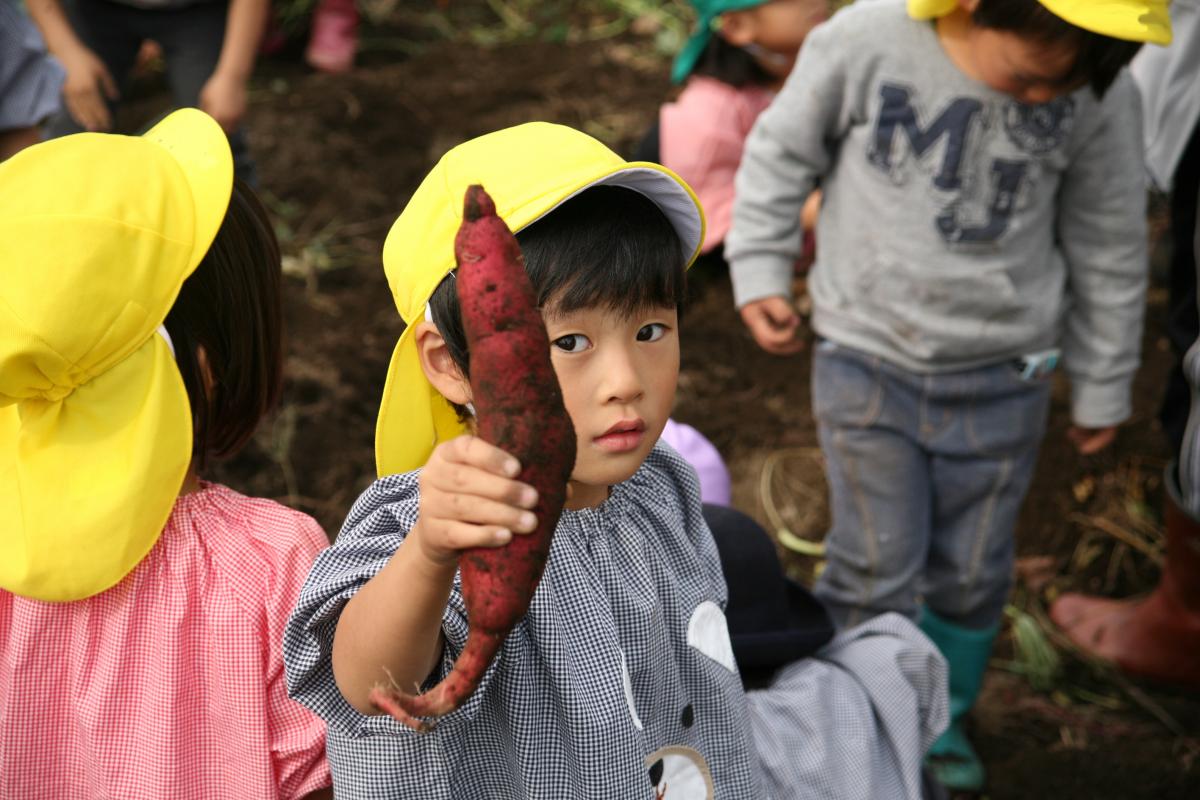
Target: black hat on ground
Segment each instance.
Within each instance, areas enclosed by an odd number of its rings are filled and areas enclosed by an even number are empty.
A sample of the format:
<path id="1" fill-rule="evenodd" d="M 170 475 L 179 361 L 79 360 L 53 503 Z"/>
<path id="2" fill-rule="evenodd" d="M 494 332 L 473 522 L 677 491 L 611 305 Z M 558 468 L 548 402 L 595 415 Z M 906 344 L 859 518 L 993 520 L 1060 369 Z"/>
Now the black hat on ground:
<path id="1" fill-rule="evenodd" d="M 812 654 L 833 637 L 834 628 L 824 607 L 807 589 L 784 574 L 773 542 L 765 530 L 745 514 L 729 507 L 705 504 L 702 510 L 717 545 L 728 589 L 726 614 L 734 655 L 742 675 L 760 675 Z"/>

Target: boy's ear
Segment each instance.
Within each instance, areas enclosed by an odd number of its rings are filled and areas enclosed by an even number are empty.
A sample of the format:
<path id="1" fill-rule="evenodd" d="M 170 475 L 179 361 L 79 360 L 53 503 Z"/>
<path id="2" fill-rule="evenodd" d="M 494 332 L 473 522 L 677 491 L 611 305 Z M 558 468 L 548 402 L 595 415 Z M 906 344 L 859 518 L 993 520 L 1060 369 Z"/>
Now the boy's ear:
<path id="1" fill-rule="evenodd" d="M 958 0 L 958 6 L 969 14 L 973 14 L 979 5 L 979 0 Z"/>
<path id="2" fill-rule="evenodd" d="M 436 390 L 450 402 L 460 405 L 466 405 L 472 398 L 469 382 L 451 357 L 447 344 L 435 325 L 428 321 L 417 322 L 414 337 L 422 369 L 427 378 Z"/>
<path id="3" fill-rule="evenodd" d="M 754 42 L 756 35 L 756 18 L 745 10 L 723 12 L 717 19 L 717 30 L 720 36 L 730 44 L 736 47 L 744 47 Z"/>

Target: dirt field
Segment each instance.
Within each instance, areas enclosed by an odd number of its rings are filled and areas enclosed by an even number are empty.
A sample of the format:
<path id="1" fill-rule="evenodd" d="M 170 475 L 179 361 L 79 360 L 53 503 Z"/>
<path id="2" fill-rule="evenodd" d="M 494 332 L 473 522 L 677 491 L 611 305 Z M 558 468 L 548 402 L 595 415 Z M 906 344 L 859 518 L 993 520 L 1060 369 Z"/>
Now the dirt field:
<path id="1" fill-rule="evenodd" d="M 333 536 L 357 494 L 373 479 L 372 432 L 387 361 L 401 328 L 378 261 L 384 235 L 420 178 L 443 151 L 466 138 L 521 121 L 544 119 L 578 126 L 626 153 L 669 91 L 666 65 L 649 44 L 653 30 L 595 36 L 593 41 L 524 41 L 484 49 L 466 44 L 459 29 L 432 26 L 423 3 L 417 10 L 369 28 L 361 68 L 340 77 L 312 74 L 292 54 L 266 60 L 256 78 L 249 121 L 251 141 L 287 257 L 288 385 L 282 411 L 245 452 L 213 475 L 244 491 L 279 498 L 315 515 Z M 974 734 L 991 773 L 991 798 L 1200 798 L 1200 699 L 1125 682 L 1064 652 L 1058 669 L 1034 648 L 1021 651 L 1008 631 L 1001 639 L 975 719 Z M 1104 531 L 1131 532 L 1152 551 L 1161 547 L 1160 474 L 1166 453 L 1154 416 L 1170 358 L 1159 329 L 1166 297 L 1158 288 L 1150 296 L 1144 367 L 1138 380 L 1136 414 L 1111 451 L 1091 459 L 1078 458 L 1068 444 L 1065 386 L 1056 395 L 1051 426 L 1017 536 L 1023 571 L 1013 608 L 1023 630 L 1029 630 L 1050 593 L 1077 586 L 1121 596 L 1147 590 L 1157 578 L 1152 559 Z M 676 417 L 708 433 L 736 475 L 735 503 L 774 530 L 786 525 L 797 536 L 817 536 L 824 524 L 824 488 L 808 398 L 808 357 L 777 359 L 756 348 L 733 311 L 727 276 L 697 274 L 684 325 L 684 361 Z M 811 577 L 812 560 L 785 552 L 790 569 L 803 580 Z M 474 4 L 470 25 L 486 26 L 489 17 Z M 595 33 L 605 20 L 582 20 Z"/>

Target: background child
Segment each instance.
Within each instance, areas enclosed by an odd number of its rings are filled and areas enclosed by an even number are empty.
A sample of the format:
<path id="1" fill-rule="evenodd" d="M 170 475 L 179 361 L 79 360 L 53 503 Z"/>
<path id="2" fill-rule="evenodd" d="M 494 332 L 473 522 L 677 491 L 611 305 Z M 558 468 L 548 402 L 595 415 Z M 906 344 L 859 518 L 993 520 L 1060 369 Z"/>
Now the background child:
<path id="1" fill-rule="evenodd" d="M 916 617 L 950 661 L 953 726 L 933 750 L 938 775 L 952 788 L 977 789 L 983 785 L 983 768 L 962 731 L 961 720 L 978 692 L 1011 582 L 1014 526 L 1045 428 L 1051 371 L 1061 342 L 1072 387 L 1073 439 L 1082 454 L 1105 447 L 1130 411 L 1130 384 L 1137 364 L 1146 280 L 1145 186 L 1136 95 L 1127 75 L 1117 75 L 1143 41 L 1166 41 L 1170 29 L 1164 2 L 1076 3 L 1057 0 L 914 0 L 854 3 L 809 35 L 790 81 L 754 127 L 738 176 L 734 223 L 727 243 L 737 306 L 758 343 L 773 353 L 795 350 L 798 318 L 788 299 L 792 264 L 799 247 L 798 209 L 818 179 L 823 190 L 818 259 L 808 283 L 814 306 L 813 408 L 829 473 L 833 522 L 828 538 L 828 564 L 815 590 L 843 625 L 888 610 Z"/>
<path id="2" fill-rule="evenodd" d="M 82 131 L 111 131 L 118 101 L 134 69 L 142 43 L 150 39 L 160 44 L 174 100 L 179 107 L 199 107 L 211 115 L 229 135 L 237 175 L 253 185 L 255 178 L 254 166 L 240 126 L 247 104 L 247 86 L 266 22 L 269 0 L 164 0 L 151 6 L 130 0 L 73 0 L 66 14 L 60 0 L 29 0 L 29 9 L 51 51 L 65 66 L 64 109 L 50 124 L 46 133 L 54 137 Z"/>
<path id="3" fill-rule="evenodd" d="M 323 724 L 286 695 L 281 652 L 282 628 L 310 564 L 327 540 L 313 519 L 267 500 L 249 498 L 197 477 L 207 460 L 236 452 L 279 396 L 282 363 L 279 253 L 266 214 L 246 185 L 233 181 L 230 149 L 218 124 L 192 108 L 171 114 L 143 137 L 80 134 L 33 146 L 0 166 L 0 449 L 0 506 L 6 514 L 0 545 L 0 797 L 291 798 L 329 795 Z"/>
<path id="4" fill-rule="evenodd" d="M 396 302 L 408 324 L 392 358 L 375 442 L 381 478 L 359 498 L 336 542 L 315 564 L 284 638 L 291 692 L 329 721 L 329 755 L 339 797 L 451 798 L 470 797 L 790 797 L 834 787 L 850 796 L 920 797 L 920 756 L 941 722 L 941 661 L 908 623 L 894 615 L 831 645 L 827 657 L 783 672 L 757 706 L 746 703 L 723 612 L 726 591 L 718 553 L 702 516 L 695 474 L 668 445 L 655 446 L 673 403 L 679 356 L 678 308 L 685 291 L 684 269 L 700 246 L 703 225 L 694 197 L 675 176 L 655 164 L 628 164 L 593 139 L 567 128 L 534 122 L 472 140 L 449 152 L 421 184 L 388 236 L 383 258 Z M 419 734 L 374 710 L 367 697 L 373 684 L 425 685 L 443 676 L 466 643 L 467 621 L 455 567 L 459 549 L 500 544 L 533 529 L 531 488 L 512 479 L 519 468 L 511 456 L 468 434 L 469 358 L 460 322 L 452 250 L 465 188 L 482 182 L 519 240 L 552 344 L 552 357 L 579 440 L 571 497 L 558 525 L 546 569 L 526 616 L 511 633 L 478 689 L 429 733 Z M 861 735 L 842 737 L 834 719 L 858 722 Z M 828 725 L 815 739 L 812 725 Z"/>
<path id="5" fill-rule="evenodd" d="M 691 0 L 698 17 L 695 31 L 673 65 L 672 80 L 687 83 L 676 100 L 663 106 L 657 123 L 639 146 L 635 158 L 661 163 L 676 172 L 694 189 L 704 210 L 707 224 L 702 253 L 720 262 L 722 245 L 730 225 L 734 193 L 734 180 L 746 139 L 757 117 L 769 104 L 794 65 L 795 59 L 807 33 L 828 15 L 828 0 Z M 806 210 L 806 230 L 813 227 L 819 200 L 815 196 Z"/>
<path id="6" fill-rule="evenodd" d="M 0 161 L 41 140 L 39 125 L 58 108 L 58 97 L 63 78 L 62 68 L 47 56 L 44 45 L 37 31 L 14 0 L 0 0 Z"/>

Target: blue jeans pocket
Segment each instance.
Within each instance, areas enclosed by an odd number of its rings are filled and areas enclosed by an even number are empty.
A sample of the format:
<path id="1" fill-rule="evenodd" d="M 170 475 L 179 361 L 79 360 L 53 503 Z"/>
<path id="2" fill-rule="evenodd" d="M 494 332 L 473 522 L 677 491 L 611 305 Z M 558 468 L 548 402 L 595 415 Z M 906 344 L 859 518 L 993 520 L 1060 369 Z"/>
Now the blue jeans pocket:
<path id="1" fill-rule="evenodd" d="M 812 401 L 815 418 L 822 424 L 846 427 L 869 427 L 877 421 L 883 408 L 883 385 L 879 359 L 861 352 L 842 347 L 827 340 L 820 340 L 814 349 L 812 383 Z"/>
<path id="2" fill-rule="evenodd" d="M 1051 377 L 1028 380 L 1022 379 L 1013 366 L 1006 363 L 979 372 L 977 385 L 966 417 L 965 432 L 969 446 L 977 455 L 1003 457 L 1017 455 L 1029 449 L 1038 447 L 1046 431 L 1051 385 Z"/>

